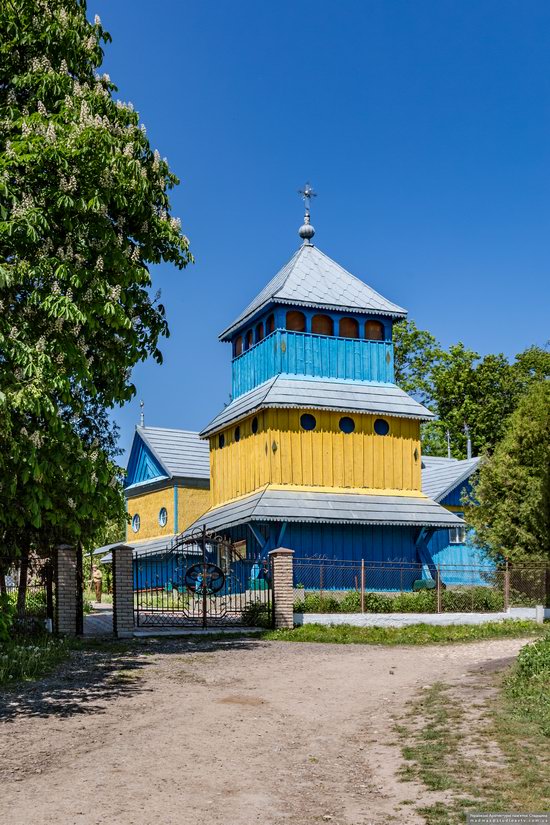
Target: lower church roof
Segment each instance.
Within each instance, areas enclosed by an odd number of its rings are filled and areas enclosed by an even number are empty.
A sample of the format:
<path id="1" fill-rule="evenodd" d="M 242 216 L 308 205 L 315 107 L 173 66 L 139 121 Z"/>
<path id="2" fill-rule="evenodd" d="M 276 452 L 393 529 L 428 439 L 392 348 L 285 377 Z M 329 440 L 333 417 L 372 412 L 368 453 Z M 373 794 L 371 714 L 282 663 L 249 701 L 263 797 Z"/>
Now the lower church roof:
<path id="1" fill-rule="evenodd" d="M 268 486 L 262 490 L 209 510 L 188 529 L 187 534 L 204 526 L 209 530 L 217 531 L 253 521 L 258 522 L 276 521 L 281 522 L 387 525 L 413 527 L 450 527 L 462 525 L 463 520 L 425 496 L 354 494 L 314 491 L 302 491 Z"/>

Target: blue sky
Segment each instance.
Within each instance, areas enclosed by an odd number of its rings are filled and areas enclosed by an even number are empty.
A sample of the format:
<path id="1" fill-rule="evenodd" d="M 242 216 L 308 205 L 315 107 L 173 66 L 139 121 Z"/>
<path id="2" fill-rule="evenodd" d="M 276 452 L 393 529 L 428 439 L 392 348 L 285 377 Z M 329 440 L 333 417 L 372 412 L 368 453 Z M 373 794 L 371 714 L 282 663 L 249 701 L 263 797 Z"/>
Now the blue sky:
<path id="1" fill-rule="evenodd" d="M 297 3 L 293 0 L 162 0 L 88 0 L 89 16 L 98 13 L 113 39 L 103 64 L 125 100 L 131 100 L 141 115 L 151 141 L 183 181 L 173 195 L 173 214 L 180 216 L 197 262 L 181 273 L 168 265 L 154 269 L 155 286 L 162 289 L 172 336 L 162 344 L 165 364 L 143 363 L 134 372 L 138 398 L 114 415 L 122 428 L 122 447 L 129 446 L 143 397 L 147 425 L 201 429 L 227 401 L 230 387 L 230 350 L 216 337 L 296 250 L 303 208 L 296 191 L 309 179 L 319 194 L 312 211 L 318 247 L 409 312 L 409 316 L 448 345 L 459 340 L 482 353 L 502 351 L 511 356 L 534 342 L 542 345 L 549 336 L 550 204 L 550 3 L 533 1 L 392 0 Z"/>

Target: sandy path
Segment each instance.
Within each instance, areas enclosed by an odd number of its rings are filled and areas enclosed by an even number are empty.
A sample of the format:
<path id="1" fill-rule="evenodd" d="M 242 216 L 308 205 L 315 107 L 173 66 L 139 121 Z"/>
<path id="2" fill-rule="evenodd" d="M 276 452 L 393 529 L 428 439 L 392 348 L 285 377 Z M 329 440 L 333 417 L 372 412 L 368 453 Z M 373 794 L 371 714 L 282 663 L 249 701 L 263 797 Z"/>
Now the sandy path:
<path id="1" fill-rule="evenodd" d="M 60 675 L 18 694 L 0 698 L 0 821 L 14 825 L 72 825 L 181 825 L 246 825 L 284 823 L 295 825 L 329 822 L 333 825 L 382 825 L 394 821 L 421 824 L 410 803 L 401 809 L 401 801 L 435 800 L 413 784 L 399 782 L 400 752 L 392 731 L 391 717 L 423 686 L 438 681 L 457 681 L 469 670 L 493 669 L 516 654 L 524 640 L 502 640 L 443 647 L 402 648 L 246 642 L 187 643 L 178 641 L 142 645 L 112 662 L 106 654 L 80 654 Z"/>

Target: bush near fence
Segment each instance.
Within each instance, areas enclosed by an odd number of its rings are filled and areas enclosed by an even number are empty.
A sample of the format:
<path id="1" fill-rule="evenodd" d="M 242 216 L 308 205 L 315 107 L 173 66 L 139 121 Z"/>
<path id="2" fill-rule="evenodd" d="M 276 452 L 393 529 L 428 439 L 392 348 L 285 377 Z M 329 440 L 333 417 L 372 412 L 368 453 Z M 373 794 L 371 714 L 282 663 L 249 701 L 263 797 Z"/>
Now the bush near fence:
<path id="1" fill-rule="evenodd" d="M 442 566 L 432 570 L 432 575 L 440 576 L 441 585 L 438 594 L 435 582 L 426 577 L 425 568 L 417 564 L 400 564 L 386 563 L 360 565 L 347 562 L 309 559 L 295 561 L 294 613 L 354 613 L 362 611 L 376 613 L 422 613 L 449 612 L 501 612 L 510 607 L 533 607 L 546 601 L 547 569 L 539 567 L 499 569 L 491 567 Z M 415 589 L 427 585 L 426 589 Z"/>

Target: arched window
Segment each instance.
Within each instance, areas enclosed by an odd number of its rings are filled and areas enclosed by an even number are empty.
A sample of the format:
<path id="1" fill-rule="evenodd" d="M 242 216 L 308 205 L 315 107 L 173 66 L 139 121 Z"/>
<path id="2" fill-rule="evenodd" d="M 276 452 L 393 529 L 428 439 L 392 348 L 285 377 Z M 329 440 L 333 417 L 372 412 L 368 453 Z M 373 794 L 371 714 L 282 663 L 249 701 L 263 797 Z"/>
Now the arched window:
<path id="1" fill-rule="evenodd" d="M 357 339 L 359 336 L 359 325 L 357 320 L 353 318 L 348 317 L 340 318 L 339 327 L 339 337 L 352 338 Z"/>
<path id="2" fill-rule="evenodd" d="M 268 335 L 275 331 L 275 322 L 274 315 L 272 314 L 267 318 L 266 325 L 266 334 Z"/>
<path id="3" fill-rule="evenodd" d="M 264 326 L 262 322 L 260 322 L 256 327 L 256 343 L 260 342 L 264 337 Z"/>
<path id="4" fill-rule="evenodd" d="M 133 532 L 135 533 L 139 532 L 140 526 L 140 517 L 137 513 L 133 516 L 131 524 Z"/>
<path id="5" fill-rule="evenodd" d="M 286 326 L 287 330 L 301 332 L 305 332 L 306 328 L 306 320 L 305 316 L 302 312 L 296 311 L 288 311 L 286 314 Z"/>
<path id="6" fill-rule="evenodd" d="M 225 443 L 225 437 L 224 433 L 221 433 L 218 437 L 218 445 L 220 449 L 224 447 Z"/>
<path id="7" fill-rule="evenodd" d="M 235 340 L 235 357 L 237 357 L 242 354 L 243 348 L 243 340 L 241 335 L 239 335 Z"/>
<path id="8" fill-rule="evenodd" d="M 240 440 L 240 426 L 237 426 L 235 429 L 234 434 L 234 438 L 235 442 L 239 442 Z"/>
<path id="9" fill-rule="evenodd" d="M 246 346 L 244 347 L 248 350 L 253 344 L 253 330 L 251 329 L 247 331 L 245 341 Z"/>
<path id="10" fill-rule="evenodd" d="M 378 321 L 370 320 L 366 322 L 365 331 L 365 338 L 369 340 L 384 340 L 384 327 L 382 323 Z"/>
<path id="11" fill-rule="evenodd" d="M 332 317 L 323 314 L 313 315 L 312 322 L 312 328 L 311 326 L 312 333 L 330 336 L 334 335 L 334 327 Z"/>

